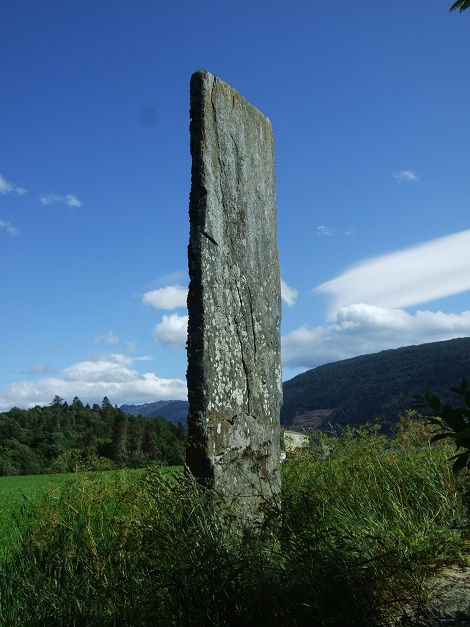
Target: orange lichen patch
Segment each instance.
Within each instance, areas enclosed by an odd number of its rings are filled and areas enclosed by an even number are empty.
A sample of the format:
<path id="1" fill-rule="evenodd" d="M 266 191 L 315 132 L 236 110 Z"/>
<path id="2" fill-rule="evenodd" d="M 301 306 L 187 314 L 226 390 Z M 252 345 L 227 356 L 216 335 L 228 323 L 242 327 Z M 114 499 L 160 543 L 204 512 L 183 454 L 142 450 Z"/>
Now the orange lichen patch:
<path id="1" fill-rule="evenodd" d="M 234 92 L 233 94 L 232 103 L 232 107 L 234 108 L 240 103 L 241 99 L 241 97 L 239 93 L 238 92 Z"/>
<path id="2" fill-rule="evenodd" d="M 227 84 L 222 81 L 217 81 L 217 85 L 216 88 L 219 93 L 223 96 L 225 100 L 229 100 L 230 96 L 229 92 L 231 91 L 231 90 Z"/>
<path id="3" fill-rule="evenodd" d="M 279 278 L 280 276 L 279 260 L 278 249 L 276 241 L 275 240 L 274 247 L 274 252 L 275 268 L 275 272 L 277 277 Z"/>

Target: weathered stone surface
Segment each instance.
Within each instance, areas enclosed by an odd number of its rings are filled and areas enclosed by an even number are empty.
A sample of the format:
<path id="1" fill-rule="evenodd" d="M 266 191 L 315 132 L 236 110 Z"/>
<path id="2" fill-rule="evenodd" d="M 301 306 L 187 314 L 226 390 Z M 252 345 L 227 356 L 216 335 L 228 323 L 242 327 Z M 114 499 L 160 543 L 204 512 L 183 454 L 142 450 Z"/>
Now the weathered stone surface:
<path id="1" fill-rule="evenodd" d="M 205 71 L 198 71 L 191 78 L 191 133 L 192 179 L 190 202 L 188 366 L 187 376 L 189 401 L 187 465 L 195 476 L 213 486 L 229 502 L 238 502 L 241 508 L 254 514 L 265 499 L 277 499 L 280 491 L 280 446 L 279 415 L 282 398 L 280 354 L 280 320 L 281 314 L 280 281 L 276 239 L 276 214 L 273 134 L 270 121 L 229 85 Z"/>

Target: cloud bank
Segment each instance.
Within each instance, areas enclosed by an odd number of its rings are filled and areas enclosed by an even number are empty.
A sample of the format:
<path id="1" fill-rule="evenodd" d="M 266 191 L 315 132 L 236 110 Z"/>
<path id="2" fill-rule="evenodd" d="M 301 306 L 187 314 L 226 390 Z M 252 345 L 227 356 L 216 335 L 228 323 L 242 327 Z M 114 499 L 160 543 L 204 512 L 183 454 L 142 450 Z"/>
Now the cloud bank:
<path id="1" fill-rule="evenodd" d="M 131 366 L 136 360 L 120 354 L 114 354 L 100 357 L 95 360 L 82 361 L 67 368 L 55 376 L 43 378 L 37 381 L 22 381 L 11 384 L 0 390 L 0 411 L 7 411 L 12 407 L 28 408 L 51 403 L 56 394 L 70 402 L 76 395 L 85 403 L 99 403 L 106 395 L 113 405 L 130 404 L 138 404 L 155 400 L 185 400 L 187 396 L 186 382 L 181 379 L 161 378 L 152 373 L 141 374 Z"/>
<path id="2" fill-rule="evenodd" d="M 337 277 L 315 288 L 314 292 L 328 294 L 333 301 L 329 311 L 329 319 L 334 320 L 339 311 L 354 304 L 361 303 L 392 309 L 413 306 L 470 290 L 470 229 L 440 238 L 393 253 L 369 259 L 354 266 Z"/>
<path id="3" fill-rule="evenodd" d="M 442 312 L 420 311 L 413 315 L 401 309 L 390 309 L 363 304 L 356 304 L 339 310 L 335 324 L 312 328 L 304 326 L 291 332 L 282 338 L 282 365 L 289 368 L 313 368 L 323 364 L 365 354 L 375 353 L 387 349 L 470 336 L 470 311 L 465 311 L 460 314 L 446 314 Z"/>

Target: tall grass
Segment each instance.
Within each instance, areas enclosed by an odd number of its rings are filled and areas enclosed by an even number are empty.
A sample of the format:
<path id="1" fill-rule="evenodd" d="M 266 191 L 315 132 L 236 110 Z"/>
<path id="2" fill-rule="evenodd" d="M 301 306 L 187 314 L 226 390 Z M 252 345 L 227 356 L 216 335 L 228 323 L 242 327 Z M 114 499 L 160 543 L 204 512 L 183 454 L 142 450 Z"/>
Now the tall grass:
<path id="1" fill-rule="evenodd" d="M 466 486 L 449 471 L 449 449 L 428 447 L 427 435 L 415 420 L 403 423 L 396 437 L 389 441 L 370 429 L 347 430 L 339 437 L 323 437 L 307 452 L 286 462 L 283 471 L 283 513 L 266 505 L 264 527 L 256 530 L 244 525 L 213 493 L 202 490 L 190 477 L 153 470 L 141 477 L 124 472 L 94 474 L 86 472 L 69 480 L 59 494 L 54 493 L 36 507 L 34 523 L 28 527 L 0 571 L 0 623 L 10 626 L 146 625 L 247 625 L 385 625 L 404 603 L 419 604 L 425 595 L 425 578 L 437 565 L 462 558 L 465 546 L 461 529 L 468 523 L 462 497 Z"/>
<path id="2" fill-rule="evenodd" d="M 465 505 L 468 484 L 465 476 L 457 477 L 452 473 L 449 457 L 454 453 L 452 447 L 430 447 L 428 430 L 419 420 L 402 420 L 393 439 L 379 435 L 376 428 L 347 429 L 338 437 L 322 436 L 309 453 L 293 461 L 285 468 L 284 479 L 285 497 L 284 501 L 290 528 L 303 530 L 307 535 L 322 530 L 331 540 L 340 553 L 355 556 L 354 563 L 366 574 L 379 605 L 394 614 L 397 608 L 413 603 L 419 606 L 427 597 L 425 580 L 436 567 L 445 563 L 464 559 L 466 547 L 465 537 L 469 514 Z M 316 460 L 324 455 L 327 450 L 330 456 L 319 464 Z"/>

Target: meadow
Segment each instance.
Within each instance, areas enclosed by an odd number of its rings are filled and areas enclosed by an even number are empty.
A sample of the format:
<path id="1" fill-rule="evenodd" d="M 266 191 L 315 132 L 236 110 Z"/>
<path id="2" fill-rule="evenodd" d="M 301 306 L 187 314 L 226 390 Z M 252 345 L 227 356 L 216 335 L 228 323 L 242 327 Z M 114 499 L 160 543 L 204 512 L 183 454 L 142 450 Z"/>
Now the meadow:
<path id="1" fill-rule="evenodd" d="M 27 511 L 31 510 L 48 493 L 54 488 L 59 489 L 66 475 L 30 475 L 26 476 L 20 476 L 0 477 L 0 563 L 4 557 L 9 545 L 14 541 L 14 535 L 22 532 L 27 522 Z"/>
<path id="2" fill-rule="evenodd" d="M 28 507 L 17 513 L 15 525 L 20 527 L 5 552 L 0 571 L 0 624 L 11 626 L 98 625 L 102 626 L 193 625 L 314 625 L 325 626 L 390 625 L 398 613 L 425 605 L 430 592 L 425 582 L 439 566 L 467 561 L 467 476 L 451 474 L 452 447 L 429 445 L 429 432 L 421 421 L 410 417 L 401 421 L 393 438 L 383 437 L 375 426 L 344 430 L 340 435 L 319 435 L 309 448 L 283 463 L 282 512 L 265 503 L 264 524 L 256 530 L 246 524 L 211 491 L 206 491 L 179 470 L 164 473 L 159 467 L 140 473 L 125 471 L 77 473 L 61 479 L 49 492 L 46 483 L 36 489 L 46 496 L 30 499 Z"/>

